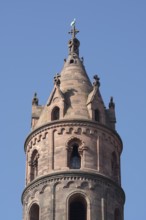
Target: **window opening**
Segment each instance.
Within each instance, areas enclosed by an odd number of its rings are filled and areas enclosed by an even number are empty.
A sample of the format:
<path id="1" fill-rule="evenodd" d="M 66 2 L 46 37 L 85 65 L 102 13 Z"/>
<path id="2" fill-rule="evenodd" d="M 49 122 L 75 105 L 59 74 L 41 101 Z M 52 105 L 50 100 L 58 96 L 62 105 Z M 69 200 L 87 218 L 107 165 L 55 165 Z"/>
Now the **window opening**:
<path id="1" fill-rule="evenodd" d="M 74 63 L 74 60 L 72 58 L 70 61 L 70 64 Z"/>
<path id="2" fill-rule="evenodd" d="M 81 158 L 78 151 L 79 146 L 76 144 L 74 144 L 73 147 L 70 160 L 70 168 L 75 169 L 80 169 L 81 165 Z"/>
<path id="3" fill-rule="evenodd" d="M 117 157 L 115 152 L 113 152 L 112 155 L 111 166 L 113 175 L 116 177 L 118 175 L 117 170 Z"/>
<path id="4" fill-rule="evenodd" d="M 87 204 L 85 200 L 86 199 L 84 199 L 80 197 L 75 197 L 77 198 L 73 199 L 74 200 L 70 202 L 69 209 L 69 220 L 85 220 L 87 219 L 86 215 L 87 217 Z"/>
<path id="5" fill-rule="evenodd" d="M 37 204 L 33 204 L 30 210 L 29 216 L 30 214 L 30 220 L 39 220 L 39 206 Z"/>
<path id="6" fill-rule="evenodd" d="M 114 214 L 114 220 L 121 220 L 120 210 L 117 208 L 116 207 Z"/>
<path id="7" fill-rule="evenodd" d="M 99 121 L 98 122 L 100 121 L 100 117 L 98 109 L 96 109 L 94 113 L 95 113 L 95 121 Z"/>
<path id="8" fill-rule="evenodd" d="M 38 157 L 38 151 L 36 150 L 35 149 L 32 155 L 30 164 L 31 168 L 30 179 L 31 181 L 37 177 L 38 173 L 38 159 L 39 155 Z"/>
<path id="9" fill-rule="evenodd" d="M 59 107 L 55 107 L 52 112 L 52 120 L 59 120 L 60 115 L 60 111 Z"/>

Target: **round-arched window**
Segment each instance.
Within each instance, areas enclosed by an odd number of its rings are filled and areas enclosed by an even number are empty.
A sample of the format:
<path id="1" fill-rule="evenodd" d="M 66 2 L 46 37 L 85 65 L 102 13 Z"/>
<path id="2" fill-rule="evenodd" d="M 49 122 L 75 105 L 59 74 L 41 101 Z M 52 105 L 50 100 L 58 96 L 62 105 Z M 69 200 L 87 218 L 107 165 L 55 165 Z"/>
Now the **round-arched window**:
<path id="1" fill-rule="evenodd" d="M 98 109 L 95 109 L 94 113 L 95 115 L 95 121 L 100 122 L 100 114 Z"/>
<path id="2" fill-rule="evenodd" d="M 80 169 L 81 165 L 81 158 L 79 154 L 78 149 L 79 148 L 78 144 L 73 144 L 72 149 L 72 151 L 70 159 L 70 168 L 75 169 Z"/>
<path id="3" fill-rule="evenodd" d="M 33 204 L 30 209 L 29 216 L 29 220 L 39 220 L 39 206 L 37 204 Z"/>
<path id="4" fill-rule="evenodd" d="M 51 119 L 52 121 L 55 120 L 59 120 L 60 115 L 60 111 L 59 107 L 56 106 L 52 111 Z"/>
<path id="5" fill-rule="evenodd" d="M 121 220 L 121 216 L 120 211 L 118 208 L 116 208 L 114 214 L 114 220 Z"/>
<path id="6" fill-rule="evenodd" d="M 84 197 L 80 195 L 74 195 L 76 196 L 72 196 L 69 201 L 69 220 L 87 220 L 87 203 Z"/>
<path id="7" fill-rule="evenodd" d="M 31 169 L 30 174 L 30 181 L 31 181 L 37 177 L 38 173 L 38 156 L 39 158 L 38 151 L 36 150 L 34 150 L 31 157 L 30 165 Z"/>

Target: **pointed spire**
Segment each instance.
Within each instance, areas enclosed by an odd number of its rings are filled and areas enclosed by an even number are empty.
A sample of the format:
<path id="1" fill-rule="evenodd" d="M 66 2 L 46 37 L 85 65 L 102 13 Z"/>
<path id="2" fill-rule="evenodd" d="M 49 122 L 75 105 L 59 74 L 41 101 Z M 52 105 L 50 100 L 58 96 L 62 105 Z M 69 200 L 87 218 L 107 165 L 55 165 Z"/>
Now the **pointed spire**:
<path id="1" fill-rule="evenodd" d="M 115 130 L 116 117 L 115 112 L 115 104 L 113 100 L 113 96 L 112 98 L 111 96 L 109 104 L 109 108 L 108 112 L 109 120 L 111 128 Z"/>
<path id="2" fill-rule="evenodd" d="M 71 27 L 72 27 L 71 31 L 67 33 L 71 34 L 72 38 L 73 39 L 69 40 L 68 45 L 69 49 L 69 53 L 70 55 L 75 53 L 75 54 L 79 55 L 79 49 L 80 43 L 78 39 L 76 37 L 77 33 L 79 32 L 76 28 L 75 26 L 76 20 L 75 18 L 71 23 Z"/>
<path id="3" fill-rule="evenodd" d="M 115 103 L 113 101 L 113 97 L 111 97 L 110 100 L 109 104 L 109 108 L 111 108 L 115 109 Z"/>
<path id="4" fill-rule="evenodd" d="M 34 105 L 38 106 L 39 100 L 37 97 L 37 93 L 34 93 L 34 96 L 32 100 L 32 105 Z"/>

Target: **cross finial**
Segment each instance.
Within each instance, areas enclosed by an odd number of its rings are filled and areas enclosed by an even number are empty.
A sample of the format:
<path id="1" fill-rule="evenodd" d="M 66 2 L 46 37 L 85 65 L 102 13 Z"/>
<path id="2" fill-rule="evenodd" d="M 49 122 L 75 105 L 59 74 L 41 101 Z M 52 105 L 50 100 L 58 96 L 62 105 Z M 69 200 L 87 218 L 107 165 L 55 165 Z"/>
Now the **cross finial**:
<path id="1" fill-rule="evenodd" d="M 61 81 L 60 83 L 60 77 L 61 77 L 59 73 L 58 72 L 54 78 L 54 83 L 56 86 L 60 86 Z"/>
<path id="2" fill-rule="evenodd" d="M 72 28 L 70 32 L 68 33 L 72 35 L 72 39 L 74 39 L 76 35 L 79 31 L 75 28 L 76 19 L 74 17 L 74 20 L 70 23 L 72 24 L 70 24 Z"/>
<path id="3" fill-rule="evenodd" d="M 94 75 L 93 79 L 94 78 L 93 86 L 98 86 L 99 88 L 100 84 L 100 77 L 99 79 L 98 75 Z"/>

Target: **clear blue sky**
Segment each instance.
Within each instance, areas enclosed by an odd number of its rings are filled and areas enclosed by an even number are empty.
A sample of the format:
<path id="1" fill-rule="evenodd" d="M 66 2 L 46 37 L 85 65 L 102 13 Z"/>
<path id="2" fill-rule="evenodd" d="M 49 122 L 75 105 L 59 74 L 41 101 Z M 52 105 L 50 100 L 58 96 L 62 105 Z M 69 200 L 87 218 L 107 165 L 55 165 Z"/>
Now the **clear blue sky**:
<path id="1" fill-rule="evenodd" d="M 146 123 L 146 20 L 146 0 L 73 0 L 0 0 L 0 105 L 1 127 L 1 152 L 0 167 L 1 172 L 0 190 L 1 200 L 0 211 L 1 219 L 8 220 L 22 220 L 21 194 L 24 188 L 25 170 L 25 156 L 23 148 L 25 139 L 30 131 L 31 113 L 31 102 L 34 92 L 37 91 L 41 104 L 45 104 L 53 86 L 53 76 L 62 69 L 63 63 L 63 59 L 68 55 L 67 43 L 69 38 L 68 31 L 71 29 L 69 25 L 74 17 L 77 21 L 77 27 L 80 31 L 77 38 L 81 41 L 80 55 L 84 57 L 84 61 L 86 69 L 91 79 L 93 75 L 97 73 L 100 77 L 101 81 L 101 92 L 107 107 L 110 96 L 113 95 L 116 104 L 117 126 L 117 130 L 122 138 L 124 145 L 122 157 L 122 185 L 126 193 L 125 216 L 125 220 L 138 220 L 145 219 L 145 210 L 146 204 L 145 200 L 146 192 L 146 148 L 145 143 L 146 131 L 145 127 Z"/>

